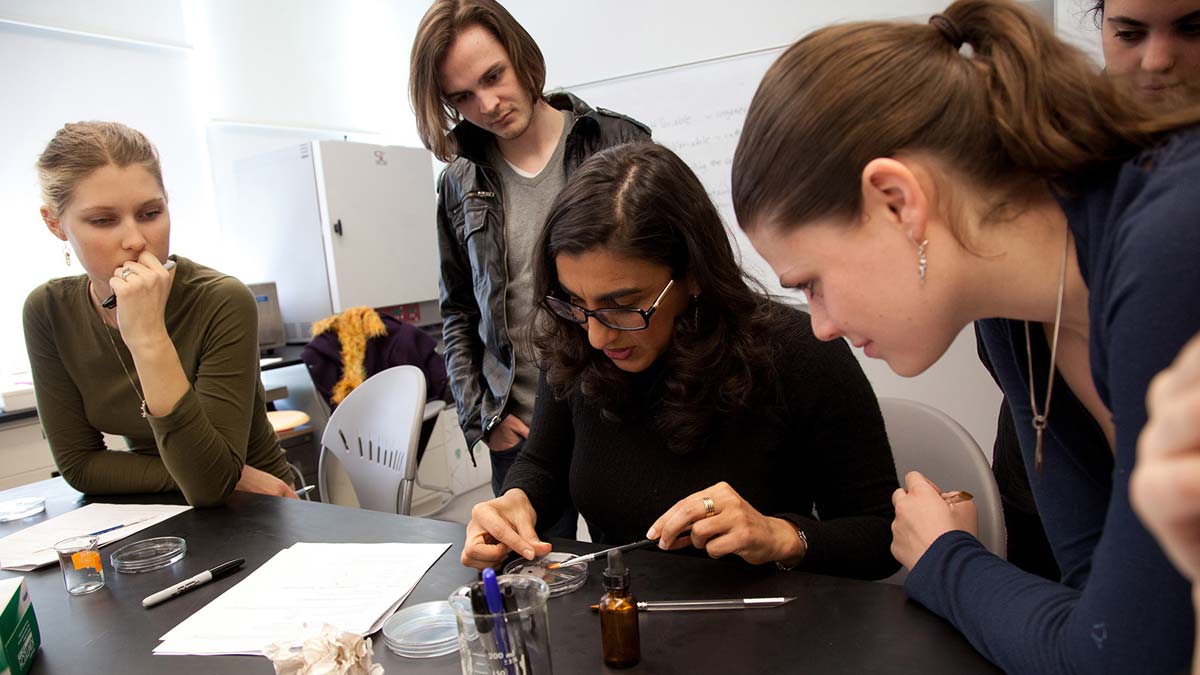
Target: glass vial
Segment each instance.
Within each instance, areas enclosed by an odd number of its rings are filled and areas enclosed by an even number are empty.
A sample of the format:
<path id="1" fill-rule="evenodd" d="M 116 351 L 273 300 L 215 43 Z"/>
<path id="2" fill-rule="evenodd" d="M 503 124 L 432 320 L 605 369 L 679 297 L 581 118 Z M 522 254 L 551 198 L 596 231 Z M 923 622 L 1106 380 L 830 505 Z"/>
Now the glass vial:
<path id="1" fill-rule="evenodd" d="M 603 659 L 606 665 L 613 668 L 625 668 L 637 664 L 640 659 L 640 642 L 637 603 L 629 588 L 630 574 L 623 562 L 620 550 L 608 554 L 608 566 L 603 575 L 603 582 L 607 592 L 600 600 L 599 607 Z"/>

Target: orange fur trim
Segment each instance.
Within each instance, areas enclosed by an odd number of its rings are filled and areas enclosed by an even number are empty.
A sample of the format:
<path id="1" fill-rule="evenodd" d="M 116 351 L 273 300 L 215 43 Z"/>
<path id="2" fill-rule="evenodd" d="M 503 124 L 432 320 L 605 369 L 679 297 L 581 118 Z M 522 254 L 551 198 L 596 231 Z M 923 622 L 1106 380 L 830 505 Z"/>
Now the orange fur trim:
<path id="1" fill-rule="evenodd" d="M 386 327 L 376 311 L 366 305 L 347 309 L 339 314 L 328 317 L 313 324 L 313 338 L 331 329 L 336 333 L 340 343 L 343 375 L 333 389 L 331 399 L 334 405 L 340 404 L 349 394 L 366 379 L 365 366 L 365 350 L 367 342 L 370 338 L 386 335 Z"/>

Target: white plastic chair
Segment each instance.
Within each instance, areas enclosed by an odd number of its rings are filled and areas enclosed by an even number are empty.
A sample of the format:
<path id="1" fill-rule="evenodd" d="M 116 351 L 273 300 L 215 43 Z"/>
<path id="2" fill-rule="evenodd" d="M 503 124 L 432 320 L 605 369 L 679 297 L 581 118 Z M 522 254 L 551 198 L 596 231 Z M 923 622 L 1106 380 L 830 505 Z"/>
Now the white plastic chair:
<path id="1" fill-rule="evenodd" d="M 978 515 L 979 539 L 987 549 L 1002 558 L 1006 557 L 1006 533 L 999 491 L 987 459 L 971 435 L 951 417 L 933 407 L 911 400 L 880 397 L 879 402 L 901 487 L 906 473 L 914 470 L 919 471 L 945 491 L 966 490 L 972 494 Z M 901 585 L 908 574 L 904 568 L 884 581 Z"/>
<path id="2" fill-rule="evenodd" d="M 369 378 L 351 392 L 333 412 L 324 431 L 318 471 L 318 483 L 322 495 L 329 495 L 327 454 L 334 455 L 349 478 L 361 508 L 405 515 L 410 513 L 413 487 L 417 468 L 417 448 L 425 404 L 426 383 L 422 371 L 417 367 L 405 365 L 384 370 Z"/>

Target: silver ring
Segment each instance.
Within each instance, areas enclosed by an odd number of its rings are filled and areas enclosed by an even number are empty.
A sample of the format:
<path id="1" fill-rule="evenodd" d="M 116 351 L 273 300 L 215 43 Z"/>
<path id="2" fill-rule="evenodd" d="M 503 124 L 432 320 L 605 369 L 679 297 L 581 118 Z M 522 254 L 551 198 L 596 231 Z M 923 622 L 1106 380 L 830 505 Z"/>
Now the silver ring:
<path id="1" fill-rule="evenodd" d="M 122 268 L 119 274 L 119 278 L 122 280 L 126 280 L 126 279 L 133 271 L 129 268 Z"/>
<path id="2" fill-rule="evenodd" d="M 708 518 L 714 516 L 716 512 L 715 509 L 715 504 L 713 500 L 709 497 L 706 496 L 701 498 L 703 504 L 705 508 L 705 518 Z"/>

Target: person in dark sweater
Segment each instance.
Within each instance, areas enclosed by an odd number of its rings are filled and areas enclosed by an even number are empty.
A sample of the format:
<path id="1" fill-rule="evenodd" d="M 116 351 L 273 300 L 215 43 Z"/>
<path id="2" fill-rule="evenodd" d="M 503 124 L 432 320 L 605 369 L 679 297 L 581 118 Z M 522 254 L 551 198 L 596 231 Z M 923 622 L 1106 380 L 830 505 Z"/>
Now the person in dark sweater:
<path id="1" fill-rule="evenodd" d="M 1188 585 L 1131 510 L 1128 487 L 1149 382 L 1200 327 L 1200 203 L 1194 195 L 1200 168 L 1200 109 L 1159 117 L 1129 99 L 1080 52 L 1059 40 L 1031 8 L 1006 0 L 959 0 L 925 25 L 881 22 L 850 24 L 817 30 L 786 51 L 767 73 L 749 109 L 734 160 L 732 188 L 738 221 L 784 283 L 808 291 L 815 335 L 823 339 L 848 336 L 901 375 L 917 375 L 937 360 L 966 325 L 975 320 L 1016 425 L 1026 471 L 1062 576 L 1059 584 L 1026 572 L 987 551 L 970 532 L 977 520 L 969 504 L 947 504 L 923 475 L 912 471 L 896 494 L 893 552 L 908 569 L 907 594 L 956 626 L 981 653 L 1006 671 L 1017 673 L 1093 673 L 1178 672 L 1186 668 L 1194 633 Z"/>
<path id="2" fill-rule="evenodd" d="M 898 484 L 880 410 L 869 384 L 845 343 L 822 344 L 813 337 L 808 316 L 755 292 L 738 266 L 721 219 L 695 175 L 673 152 L 652 143 L 633 143 L 602 151 L 583 163 L 555 202 L 535 252 L 535 293 L 543 299 L 528 323 L 542 373 L 528 443 L 506 479 L 501 497 L 475 506 L 468 528 L 462 563 L 479 568 L 498 564 L 513 550 L 529 560 L 551 550 L 536 534 L 538 516 L 573 498 L 594 541 L 610 545 L 657 537 L 661 548 L 696 547 L 714 558 L 734 554 L 753 564 L 776 562 L 787 568 L 872 579 L 886 577 L 899 567 L 889 552 L 890 494 Z"/>

